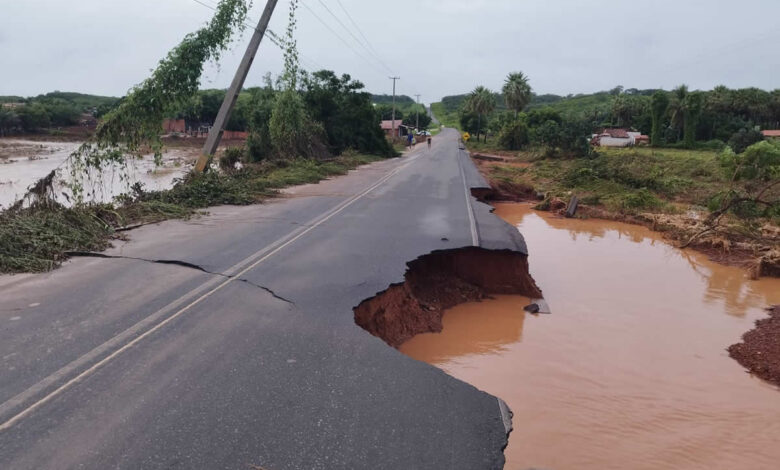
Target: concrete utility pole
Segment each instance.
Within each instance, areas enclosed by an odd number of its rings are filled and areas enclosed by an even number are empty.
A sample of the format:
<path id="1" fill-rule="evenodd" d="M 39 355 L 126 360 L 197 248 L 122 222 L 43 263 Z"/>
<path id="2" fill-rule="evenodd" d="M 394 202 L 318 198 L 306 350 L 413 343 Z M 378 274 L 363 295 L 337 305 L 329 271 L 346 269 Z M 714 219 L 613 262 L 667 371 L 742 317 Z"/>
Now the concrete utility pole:
<path id="1" fill-rule="evenodd" d="M 225 126 L 229 119 L 252 64 L 260 44 L 263 38 L 278 0 L 268 0 L 264 10 L 230 87 L 226 94 L 213 126 L 210 131 L 200 157 L 195 166 L 195 172 L 200 173 L 204 172 L 210 161 L 216 152 L 221 140 Z"/>
<path id="2" fill-rule="evenodd" d="M 419 132 L 419 99 L 421 95 L 420 94 L 416 94 L 416 105 L 417 103 L 416 112 L 416 128 Z"/>
<path id="3" fill-rule="evenodd" d="M 391 121 L 392 129 L 392 134 L 393 142 L 395 142 L 396 138 L 395 116 L 396 110 L 396 103 L 395 99 L 396 95 L 396 81 L 401 79 L 400 77 L 389 77 L 393 82 L 393 98 L 392 105 L 393 103 L 392 112 L 392 123 Z"/>

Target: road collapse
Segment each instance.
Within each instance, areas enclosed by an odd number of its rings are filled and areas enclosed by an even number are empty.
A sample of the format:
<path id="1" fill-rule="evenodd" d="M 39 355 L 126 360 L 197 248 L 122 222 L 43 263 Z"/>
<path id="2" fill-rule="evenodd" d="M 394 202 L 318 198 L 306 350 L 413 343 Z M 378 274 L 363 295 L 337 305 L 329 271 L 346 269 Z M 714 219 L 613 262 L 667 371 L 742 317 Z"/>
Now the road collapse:
<path id="1" fill-rule="evenodd" d="M 492 295 L 522 295 L 533 299 L 542 298 L 542 293 L 529 273 L 527 255 L 509 250 L 496 251 L 473 247 L 436 251 L 408 263 L 404 282 L 392 285 L 386 290 L 360 303 L 354 310 L 356 323 L 371 334 L 382 339 L 389 345 L 396 348 L 409 339 L 421 333 L 441 332 L 444 311 L 460 304 L 485 299 Z"/>

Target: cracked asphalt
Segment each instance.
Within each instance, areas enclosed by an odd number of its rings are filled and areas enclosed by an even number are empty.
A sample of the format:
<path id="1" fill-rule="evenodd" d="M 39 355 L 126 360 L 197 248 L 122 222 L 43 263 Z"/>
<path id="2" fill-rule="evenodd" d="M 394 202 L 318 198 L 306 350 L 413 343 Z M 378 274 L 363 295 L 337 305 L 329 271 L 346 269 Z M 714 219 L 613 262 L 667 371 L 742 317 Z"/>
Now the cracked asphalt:
<path id="1" fill-rule="evenodd" d="M 49 274 L 0 277 L 0 469 L 206 468 L 323 469 L 501 469 L 509 417 L 498 399 L 398 352 L 354 325 L 352 307 L 404 278 L 405 263 L 429 252 L 478 244 L 489 249 L 527 250 L 521 236 L 469 195 L 468 188 L 486 185 L 457 143 L 457 132 L 444 130 L 430 151 L 424 146 L 402 158 L 375 163 L 337 179 L 287 190 L 287 197 L 260 206 L 212 208 L 209 215 L 188 221 L 171 221 L 130 231 L 130 239 L 99 255 L 81 254 Z"/>

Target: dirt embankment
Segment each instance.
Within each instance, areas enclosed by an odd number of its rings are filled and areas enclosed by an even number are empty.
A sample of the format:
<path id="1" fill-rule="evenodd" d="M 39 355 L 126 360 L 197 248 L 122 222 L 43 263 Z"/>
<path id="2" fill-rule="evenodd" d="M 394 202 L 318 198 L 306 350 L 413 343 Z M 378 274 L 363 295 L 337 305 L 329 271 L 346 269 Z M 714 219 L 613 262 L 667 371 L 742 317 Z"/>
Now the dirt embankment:
<path id="1" fill-rule="evenodd" d="M 382 339 L 392 347 L 397 347 L 417 334 L 443 331 L 442 318 L 445 310 L 462 303 L 484 299 L 491 294 L 516 294 L 539 299 L 543 296 L 529 273 L 527 257 L 520 253 L 509 251 L 492 251 L 479 248 L 464 248 L 456 250 L 438 251 L 409 262 L 404 282 L 393 286 L 370 299 L 364 301 L 354 310 L 356 323 L 370 333 Z"/>
<path id="2" fill-rule="evenodd" d="M 780 387 L 780 304 L 769 310 L 769 317 L 756 321 L 756 328 L 743 335 L 743 342 L 730 346 L 728 350 L 731 357 L 736 360 L 753 374 Z"/>

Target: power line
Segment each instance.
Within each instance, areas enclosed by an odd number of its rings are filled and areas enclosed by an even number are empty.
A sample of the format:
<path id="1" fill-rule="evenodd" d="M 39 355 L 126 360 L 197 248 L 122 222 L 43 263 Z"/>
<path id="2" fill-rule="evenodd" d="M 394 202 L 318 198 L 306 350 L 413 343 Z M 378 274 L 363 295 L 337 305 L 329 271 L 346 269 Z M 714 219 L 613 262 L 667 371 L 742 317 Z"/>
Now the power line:
<path id="1" fill-rule="evenodd" d="M 326 22 L 318 15 L 314 11 L 311 7 L 309 7 L 305 1 L 300 3 L 324 26 L 345 45 L 353 51 L 353 53 L 365 61 L 379 73 L 384 75 L 384 72 L 377 68 L 375 64 L 374 64 L 353 47 L 352 45 L 345 40 Z"/>
<path id="2" fill-rule="evenodd" d="M 347 17 L 363 39 L 370 49 L 376 53 L 376 50 L 371 43 L 367 38 L 360 27 L 358 25 L 348 11 L 341 2 L 341 0 L 336 0 L 339 5 L 346 15 Z"/>
<path id="3" fill-rule="evenodd" d="M 322 6 L 342 27 L 357 43 L 380 63 L 389 73 L 393 73 L 393 71 L 381 58 L 366 46 L 363 41 L 356 36 L 326 4 L 322 0 L 318 0 Z"/>
<path id="4" fill-rule="evenodd" d="M 280 50 L 284 51 L 284 46 L 282 43 L 282 39 L 270 28 L 266 30 L 270 42 L 277 46 Z M 313 68 L 325 69 L 325 67 L 305 55 L 299 53 L 300 59 L 303 62 L 314 66 Z M 200 0 L 192 0 L 195 2 L 213 11 L 218 10 L 214 4 L 208 4 Z M 256 26 L 247 22 L 243 22 L 244 26 L 252 30 L 256 30 Z M 252 18 L 247 17 L 248 20 L 252 21 Z"/>

